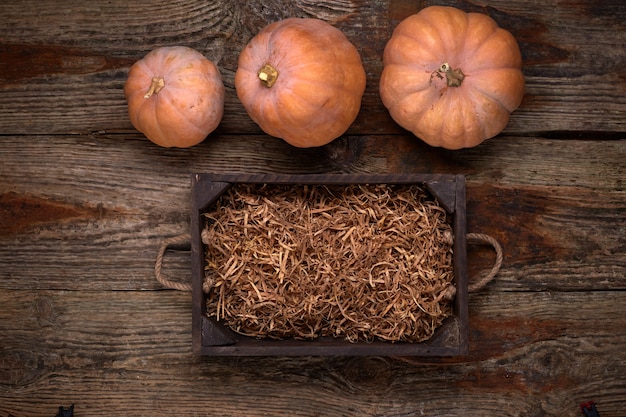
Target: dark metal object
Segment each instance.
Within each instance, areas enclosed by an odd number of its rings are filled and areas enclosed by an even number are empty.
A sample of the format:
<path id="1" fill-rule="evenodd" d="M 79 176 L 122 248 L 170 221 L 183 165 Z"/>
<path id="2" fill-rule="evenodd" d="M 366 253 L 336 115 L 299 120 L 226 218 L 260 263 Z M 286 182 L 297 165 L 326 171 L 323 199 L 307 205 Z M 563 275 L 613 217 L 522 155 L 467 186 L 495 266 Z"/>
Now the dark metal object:
<path id="1" fill-rule="evenodd" d="M 73 417 L 74 404 L 73 406 L 73 404 L 67 409 L 63 408 L 65 407 L 60 406 L 57 415 L 54 417 Z"/>
<path id="2" fill-rule="evenodd" d="M 465 179 L 463 175 L 398 174 L 370 175 L 341 174 L 283 175 L 277 174 L 237 175 L 197 174 L 192 177 L 191 247 L 192 265 L 192 337 L 194 353 L 202 355 L 227 356 L 267 356 L 334 355 L 417 356 L 453 356 L 468 354 L 468 299 L 466 267 L 467 258 L 466 247 Z M 311 341 L 295 340 L 278 340 L 260 339 L 239 335 L 206 314 L 206 302 L 202 287 L 205 265 L 203 244 L 201 240 L 202 216 L 230 186 L 237 183 L 258 184 L 291 184 L 295 185 L 314 184 L 339 185 L 360 184 L 419 184 L 425 187 L 451 215 L 454 234 L 454 282 L 457 290 L 453 307 L 453 315 L 445 320 L 430 340 L 420 343 L 391 343 L 382 341 L 351 343 L 341 339 L 321 337 Z"/>

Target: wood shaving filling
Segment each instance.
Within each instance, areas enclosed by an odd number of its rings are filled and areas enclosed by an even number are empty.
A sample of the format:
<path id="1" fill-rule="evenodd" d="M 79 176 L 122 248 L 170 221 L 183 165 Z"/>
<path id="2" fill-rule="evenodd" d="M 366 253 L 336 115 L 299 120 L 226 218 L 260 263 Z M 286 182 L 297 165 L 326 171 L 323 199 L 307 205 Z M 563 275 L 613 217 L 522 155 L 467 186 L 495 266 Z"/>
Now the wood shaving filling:
<path id="1" fill-rule="evenodd" d="M 430 338 L 444 319 L 452 314 L 451 300 L 454 296 L 452 252 L 453 236 L 448 213 L 418 185 L 386 185 L 310 186 L 236 184 L 220 197 L 213 211 L 205 213 L 206 225 L 201 235 L 206 248 L 206 274 L 204 286 L 208 314 L 241 334 L 257 337 L 311 339 L 321 336 L 342 337 L 352 342 L 373 340 L 419 342 Z"/>

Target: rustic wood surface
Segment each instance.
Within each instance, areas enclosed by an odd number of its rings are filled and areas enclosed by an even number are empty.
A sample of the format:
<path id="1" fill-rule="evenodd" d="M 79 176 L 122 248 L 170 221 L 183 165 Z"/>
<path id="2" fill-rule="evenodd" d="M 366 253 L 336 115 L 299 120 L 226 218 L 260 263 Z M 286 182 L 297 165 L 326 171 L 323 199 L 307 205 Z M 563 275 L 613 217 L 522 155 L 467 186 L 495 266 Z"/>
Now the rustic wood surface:
<path id="1" fill-rule="evenodd" d="M 523 56 L 528 92 L 503 134 L 476 148 L 453 152 L 428 147 L 392 123 L 377 94 L 382 51 L 396 23 L 433 2 L 401 0 L 191 1 L 36 1 L 0 2 L 0 416 L 55 416 L 59 406 L 75 405 L 75 416 L 245 416 L 292 415 L 397 416 L 577 416 L 580 402 L 594 400 L 602 416 L 626 416 L 626 4 L 621 0 L 546 1 L 542 0 L 437 1 L 489 15 L 518 38 Z M 189 231 L 190 175 L 198 172 L 301 173 L 455 173 L 466 174 L 468 231 L 491 234 L 502 243 L 505 255 L 501 272 L 483 291 L 470 294 L 470 354 L 459 358 L 420 358 L 404 357 L 202 358 L 191 354 L 191 294 L 162 288 L 154 278 L 154 260 L 161 241 Z M 240 105 L 232 85 L 239 51 L 263 25 L 287 16 L 311 16 L 325 19 L 343 30 L 361 53 L 369 80 L 360 116 L 345 136 L 322 148 L 301 150 L 262 134 Z M 227 90 L 225 117 L 218 130 L 199 146 L 184 150 L 158 148 L 133 129 L 127 116 L 123 88 L 129 66 L 156 46 L 176 44 L 194 47 L 219 64 Z M 191 272 L 188 252 L 169 252 L 164 267 L 170 277 L 185 282 Z M 477 276 L 493 262 L 489 249 L 471 247 L 468 254 L 470 278 Z"/>

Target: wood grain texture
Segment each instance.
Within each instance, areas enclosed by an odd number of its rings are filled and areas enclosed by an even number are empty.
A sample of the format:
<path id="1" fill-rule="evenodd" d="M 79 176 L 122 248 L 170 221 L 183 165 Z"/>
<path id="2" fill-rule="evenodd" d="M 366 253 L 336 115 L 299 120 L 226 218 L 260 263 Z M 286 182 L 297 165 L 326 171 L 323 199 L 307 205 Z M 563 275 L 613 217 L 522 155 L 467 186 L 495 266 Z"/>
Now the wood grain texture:
<path id="1" fill-rule="evenodd" d="M 343 30 L 361 53 L 368 77 L 362 112 L 348 133 L 397 133 L 402 130 L 391 121 L 378 96 L 378 82 L 382 66 L 382 50 L 397 22 L 429 3 L 340 1 L 315 2 L 302 0 L 286 5 L 279 1 L 251 2 L 170 2 L 156 1 L 131 4 L 121 1 L 88 3 L 68 0 L 60 3 L 21 2 L 0 5 L 3 25 L 0 29 L 0 80 L 3 84 L 0 99 L 0 131 L 10 134 L 28 134 L 114 132 L 134 131 L 128 120 L 122 88 L 130 65 L 157 46 L 182 44 L 196 48 L 218 64 L 227 88 L 225 116 L 218 133 L 258 133 L 259 129 L 250 119 L 236 97 L 233 84 L 238 55 L 250 38 L 267 23 L 288 16 L 324 18 Z M 463 2 L 449 2 L 465 10 L 487 13 L 517 37 L 524 59 L 523 71 L 527 77 L 527 93 L 521 107 L 514 113 L 505 133 L 514 134 L 570 131 L 625 132 L 626 77 L 623 55 L 626 38 L 624 23 L 615 17 L 626 12 L 620 0 L 604 0 L 590 5 L 534 1 L 529 3 L 492 2 L 486 6 Z"/>
<path id="2" fill-rule="evenodd" d="M 548 289 L 595 289 L 626 288 L 626 240 L 623 232 L 626 226 L 626 193 L 622 187 L 625 173 L 626 148 L 623 141 L 553 141 L 535 138 L 499 138 L 473 150 L 453 152 L 428 148 L 411 137 L 389 136 L 353 137 L 319 149 L 297 150 L 276 139 L 263 136 L 221 136 L 188 150 L 164 150 L 146 141 L 118 135 L 99 135 L 90 137 L 58 136 L 36 137 L 24 145 L 7 139 L 0 148 L 6 162 L 0 168 L 0 212 L 0 261 L 4 266 L 0 272 L 4 288 L 109 289 L 134 289 L 159 288 L 150 271 L 161 240 L 189 231 L 191 173 L 205 172 L 229 172 L 340 173 L 421 172 L 464 173 L 467 177 L 468 231 L 494 235 L 505 248 L 505 262 L 496 284 L 505 288 Z M 489 251 L 476 252 L 470 272 L 476 276 L 489 267 Z M 171 273 L 183 281 L 188 274 L 188 258 L 172 257 Z M 32 277 L 25 283 L 20 272 L 29 259 L 38 260 L 29 267 Z M 84 280 L 84 270 L 91 268 L 91 280 Z M 114 273 L 123 265 L 125 274 Z"/>
<path id="3" fill-rule="evenodd" d="M 136 415 L 166 414 L 175 409 L 177 415 L 224 415 L 233 416 L 292 415 L 296 409 L 300 415 L 420 415 L 493 415 L 575 415 L 576 403 L 592 396 L 609 416 L 620 408 L 614 396 L 623 395 L 626 355 L 618 350 L 626 342 L 624 334 L 616 335 L 614 329 L 625 329 L 626 321 L 620 309 L 626 300 L 623 292 L 558 293 L 504 293 L 472 295 L 470 309 L 472 316 L 470 355 L 451 361 L 437 362 L 403 358 L 198 358 L 191 355 L 188 328 L 190 313 L 188 294 L 172 291 L 143 293 L 94 291 L 87 298 L 79 292 L 41 291 L 34 298 L 31 291 L 16 290 L 0 293 L 0 302 L 7 307 L 0 312 L 0 329 L 5 336 L 0 349 L 0 384 L 3 394 L 0 415 L 46 415 L 52 403 L 74 402 L 83 415 L 105 415 L 113 409 Z"/>
<path id="4" fill-rule="evenodd" d="M 445 1 L 439 3 L 489 15 L 519 40 L 527 83 L 526 97 L 502 134 L 476 148 L 454 152 L 428 147 L 393 123 L 379 99 L 378 86 L 384 46 L 397 22 L 434 2 L 405 0 L 187 1 L 36 1 L 0 2 L 0 417 L 50 416 L 73 403 L 76 416 L 322 416 L 577 416 L 579 402 L 594 400 L 602 416 L 623 416 L 626 402 L 626 320 L 622 310 L 626 302 L 626 7 L 621 0 L 560 1 L 533 0 Z M 481 291 L 469 294 L 470 354 L 452 358 L 379 357 L 203 358 L 191 354 L 191 294 L 162 288 L 153 277 L 156 253 L 163 239 L 189 232 L 192 173 L 407 173 L 464 174 L 467 178 L 467 231 L 494 235 L 504 248 L 504 262 L 498 276 Z M 266 24 L 287 16 L 319 17 L 342 29 L 361 53 L 368 80 L 361 113 L 347 134 L 325 147 L 299 150 L 261 133 L 236 98 L 233 81 L 240 49 Z M 177 44 L 192 46 L 219 64 L 227 90 L 225 117 L 217 131 L 197 147 L 182 150 L 158 148 L 131 127 L 122 90 L 130 66 L 154 47 Z M 190 278 L 190 252 L 168 251 L 163 269 L 170 278 L 186 283 Z M 470 282 L 492 266 L 494 254 L 488 247 L 468 247 Z"/>

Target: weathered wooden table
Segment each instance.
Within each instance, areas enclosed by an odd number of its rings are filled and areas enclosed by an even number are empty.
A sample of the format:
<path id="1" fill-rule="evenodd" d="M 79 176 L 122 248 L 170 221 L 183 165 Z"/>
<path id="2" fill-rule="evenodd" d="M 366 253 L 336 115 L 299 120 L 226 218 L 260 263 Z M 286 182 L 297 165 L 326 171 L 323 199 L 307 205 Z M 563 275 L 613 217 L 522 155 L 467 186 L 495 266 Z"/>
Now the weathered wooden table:
<path id="1" fill-rule="evenodd" d="M 502 134 L 474 149 L 453 152 L 428 147 L 392 123 L 377 94 L 383 46 L 398 21 L 432 2 L 398 0 L 258 1 L 21 1 L 0 4 L 0 416 L 53 416 L 60 406 L 75 404 L 75 416 L 183 416 L 340 415 L 373 416 L 427 415 L 434 416 L 576 416 L 581 402 L 594 400 L 602 416 L 626 416 L 626 24 L 626 6 L 622 0 L 567 2 L 533 1 L 439 2 L 488 14 L 517 37 L 523 54 L 528 94 Z M 506 256 L 500 274 L 483 291 L 470 294 L 470 354 L 459 358 L 427 359 L 403 357 L 202 358 L 191 354 L 191 294 L 162 288 L 154 278 L 155 255 L 163 239 L 189 232 L 190 175 L 203 172 L 294 173 L 458 173 L 467 175 L 468 231 L 489 233 L 502 243 Z M 329 21 L 344 31 L 360 50 L 369 81 L 360 115 L 347 134 L 323 148 L 300 150 L 261 133 L 239 104 L 232 84 L 239 50 L 265 23 L 289 16 L 315 16 Z M 228 89 L 223 124 L 203 143 L 186 151 L 160 148 L 144 139 L 129 123 L 123 89 L 129 66 L 155 46 L 175 44 L 191 45 L 218 63 Z M 188 252 L 173 252 L 164 266 L 171 278 L 188 281 L 190 265 Z M 469 277 L 478 275 L 493 262 L 489 249 L 471 248 Z"/>

